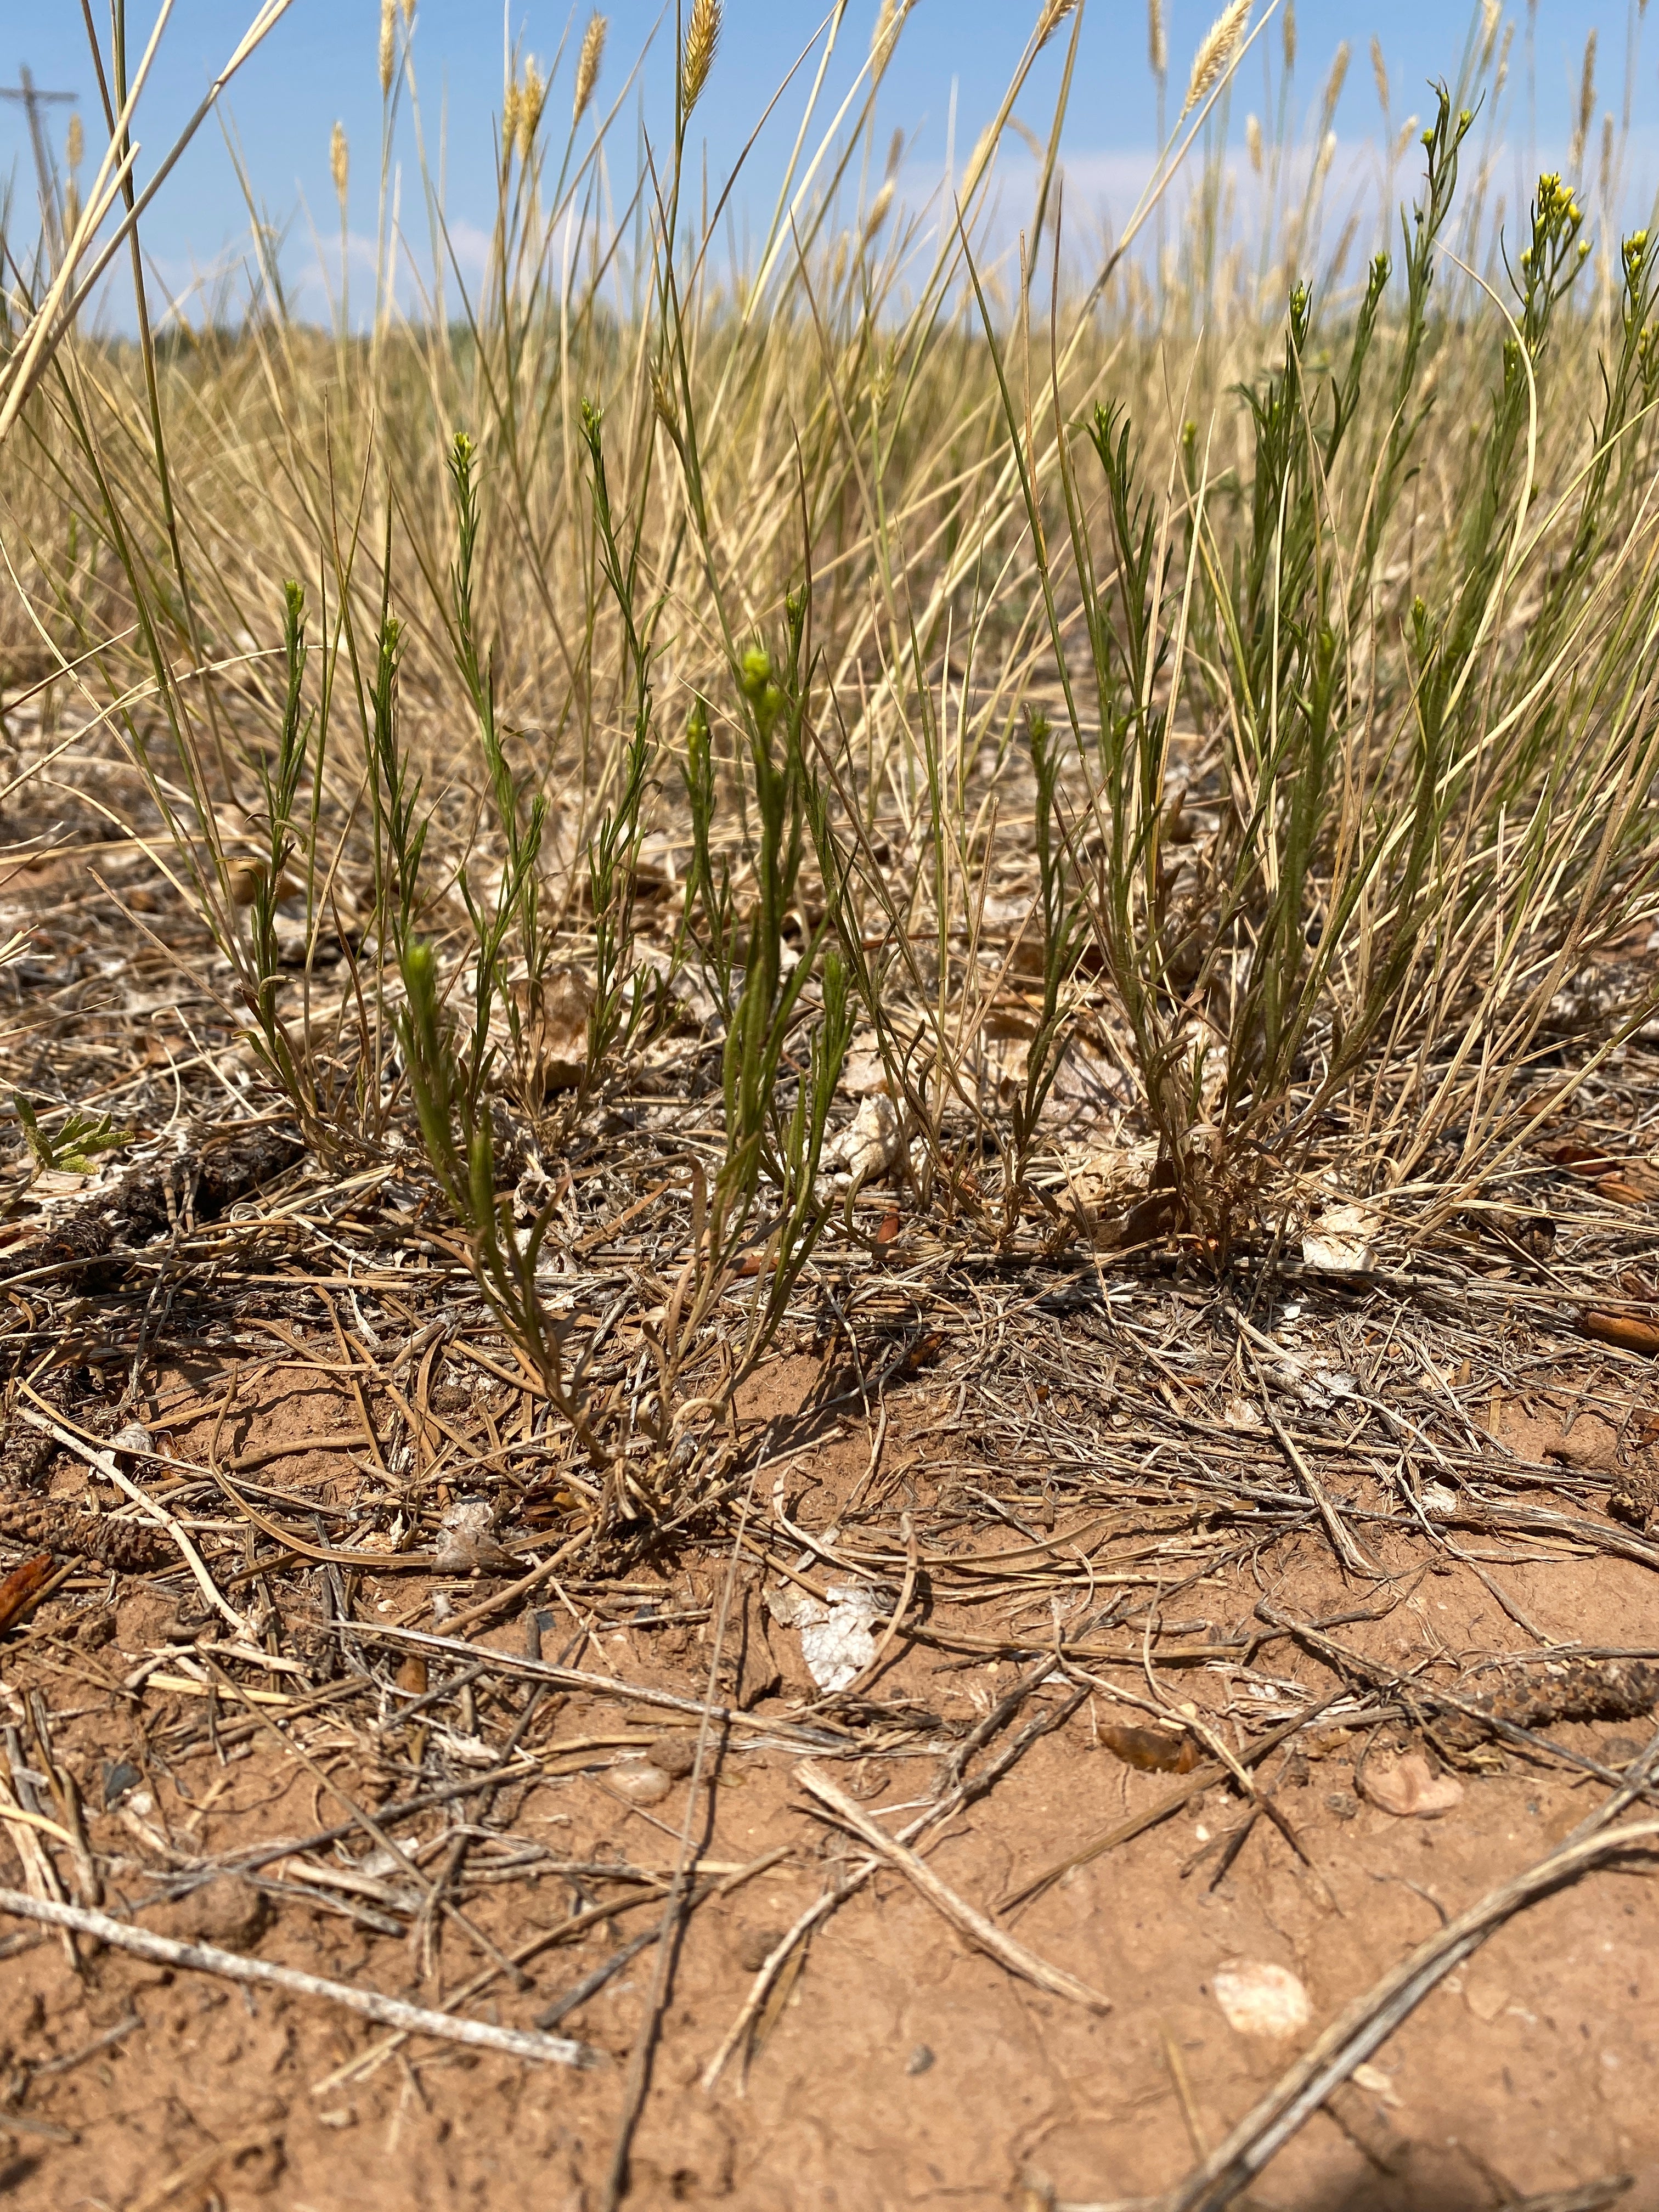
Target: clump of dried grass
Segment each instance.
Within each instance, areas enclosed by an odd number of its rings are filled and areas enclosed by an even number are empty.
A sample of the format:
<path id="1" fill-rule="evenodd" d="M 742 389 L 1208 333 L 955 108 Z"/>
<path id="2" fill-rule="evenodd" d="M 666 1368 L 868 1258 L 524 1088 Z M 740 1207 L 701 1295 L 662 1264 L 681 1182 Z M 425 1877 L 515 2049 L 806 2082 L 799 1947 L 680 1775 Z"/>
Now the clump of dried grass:
<path id="1" fill-rule="evenodd" d="M 270 313 L 168 349 L 67 337 L 0 466 L 34 612 L 23 645 L 116 729 L 169 865 L 205 920 L 267 1073 L 322 1148 L 381 1158 L 427 1085 L 421 1127 L 457 1233 L 532 1357 L 564 1389 L 530 1231 L 502 1216 L 497 1115 L 555 1152 L 623 1095 L 696 1002 L 723 1033 L 718 1142 L 699 1169 L 686 1281 L 664 1304 L 654 1433 L 672 1449 L 672 1405 L 702 1321 L 740 1295 L 763 1334 L 815 1241 L 856 1225 L 817 1176 L 847 996 L 896 1106 L 908 1203 L 995 1244 L 1027 1237 L 1067 1055 L 1122 1070 L 1124 1133 L 1157 1140 L 1160 1224 L 1218 1261 L 1335 1154 L 1355 1182 L 1420 1185 L 1432 1146 L 1459 1129 L 1458 1190 L 1504 1146 L 1559 986 L 1652 904 L 1646 616 L 1652 266 L 1633 240 L 1611 307 L 1573 287 L 1583 218 L 1572 193 L 1540 195 L 1515 307 L 1522 347 L 1447 255 L 1466 114 L 1449 99 L 1431 134 L 1416 247 L 1346 298 L 1339 257 L 1284 310 L 1283 276 L 1316 238 L 1323 170 L 1252 134 L 1270 235 L 1232 240 L 1221 229 L 1220 154 L 1179 222 L 1168 289 L 1153 302 L 1132 251 L 1073 294 L 1058 270 L 1047 330 L 1025 270 L 1012 322 L 970 255 L 1013 103 L 1067 9 L 1049 4 L 962 181 L 960 227 L 904 213 L 893 173 L 860 202 L 856 157 L 905 9 L 883 11 L 856 100 L 803 148 L 752 266 L 714 280 L 715 231 L 678 259 L 684 132 L 640 264 L 592 191 L 609 125 L 583 149 L 606 29 L 594 15 L 574 56 L 568 137 L 542 159 L 548 83 L 525 61 L 506 85 L 489 277 L 459 314 L 398 323 L 383 271 L 373 342 Z M 1195 54 L 1182 115 L 1215 100 L 1245 50 L 1249 8 L 1234 0 Z M 682 125 L 705 92 L 722 29 L 717 0 L 695 0 L 678 60 Z M 568 1052 L 537 1044 L 563 979 L 586 970 L 589 1026 Z M 1601 354 L 1610 398 L 1588 450 L 1567 395 Z M 1443 477 L 1409 477 L 1431 376 Z M 247 632 L 271 638 L 286 606 L 283 662 L 223 664 Z M 1182 423 L 1161 402 L 1169 345 L 1186 348 Z M 71 507 L 99 536 L 96 571 L 68 550 Z M 446 472 L 469 425 L 467 514 Z M 345 945 L 347 988 L 322 989 L 321 952 Z M 644 884 L 669 887 L 644 958 Z M 574 1084 L 548 1096 L 544 1069 L 575 1055 Z M 343 220 L 349 155 L 337 132 L 331 157 Z M 1109 363 L 1118 411 L 1091 417 Z"/>

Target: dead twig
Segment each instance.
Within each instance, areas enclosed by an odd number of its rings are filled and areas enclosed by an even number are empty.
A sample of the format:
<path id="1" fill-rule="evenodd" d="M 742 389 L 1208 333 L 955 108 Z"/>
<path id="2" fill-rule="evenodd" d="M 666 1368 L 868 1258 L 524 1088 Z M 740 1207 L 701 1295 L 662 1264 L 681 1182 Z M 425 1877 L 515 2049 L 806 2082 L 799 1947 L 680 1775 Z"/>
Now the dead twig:
<path id="1" fill-rule="evenodd" d="M 1176 1812 L 1197 1795 L 1222 1779 L 1228 1771 L 1217 1762 L 1196 1768 L 1178 1788 L 1147 1808 L 1107 1830 L 1045 1869 L 1002 1900 L 997 1909 L 1005 1913 L 1034 1899 L 1064 1875 L 1129 1840 Z M 1242 1765 L 1251 1766 L 1307 1726 L 1336 1698 L 1334 1695 L 1296 1718 L 1267 1733 L 1238 1753 Z M 1371 1725 L 1382 1719 L 1397 1716 L 1400 1708 L 1393 1706 L 1347 1722 L 1348 1726 Z"/>
<path id="2" fill-rule="evenodd" d="M 1364 1551 L 1341 1519 L 1334 1503 L 1280 1420 L 1273 1402 L 1273 1394 L 1252 1344 L 1241 1334 L 1240 1343 L 1257 1378 L 1263 1411 L 1284 1455 L 1319 1512 L 1338 1555 L 1351 1571 L 1373 1582 L 1387 1579 L 1386 1572 Z M 1248 1326 L 1240 1321 L 1241 1333 Z"/>
<path id="3" fill-rule="evenodd" d="M 1099 2014 L 1110 2009 L 1110 2000 L 1010 1937 L 948 1887 L 919 1854 L 881 1829 L 854 1801 L 806 1761 L 796 1769 L 796 1779 L 833 1813 L 836 1818 L 906 1875 L 930 1904 L 978 1946 L 1013 1972 L 1053 1995 L 1065 1997 Z"/>
<path id="4" fill-rule="evenodd" d="M 600 2054 L 575 2041 L 455 2016 L 210 1946 L 181 1942 L 131 1925 L 105 1913 L 0 1888 L 0 1911 L 86 1936 L 155 1963 L 321 1998 L 385 2026 L 538 2062 L 584 2067 L 599 2063 Z"/>
<path id="5" fill-rule="evenodd" d="M 1567 1843 L 1449 1922 L 1345 2009 L 1212 2154 L 1173 2190 L 1149 2203 L 1146 2212 L 1219 2212 L 1233 2202 L 1320 2105 L 1385 2042 L 1440 1982 L 1513 1915 L 1608 1859 L 1659 1839 L 1659 1821 L 1644 1820 Z"/>
<path id="6" fill-rule="evenodd" d="M 52 1437 L 58 1444 L 87 1463 L 137 1505 L 173 1541 L 206 1601 L 245 1641 L 252 1639 L 248 1624 L 222 1596 L 194 1544 L 176 1519 L 120 1470 L 111 1449 L 92 1447 L 58 1420 L 46 1407 L 41 1413 L 20 1406 L 18 1418 Z M 44 1403 L 21 1382 L 18 1387 L 40 1407 Z"/>

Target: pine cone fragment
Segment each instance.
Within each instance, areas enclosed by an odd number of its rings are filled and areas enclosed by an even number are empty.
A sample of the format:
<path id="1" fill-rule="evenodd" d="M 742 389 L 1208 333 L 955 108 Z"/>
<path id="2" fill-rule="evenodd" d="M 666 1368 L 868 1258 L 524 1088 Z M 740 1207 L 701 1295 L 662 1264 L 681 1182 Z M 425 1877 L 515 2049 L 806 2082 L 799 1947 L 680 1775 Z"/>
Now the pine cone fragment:
<path id="1" fill-rule="evenodd" d="M 0 1540 L 63 1557 L 90 1559 L 118 1571 L 143 1573 L 163 1571 L 179 1564 L 178 1551 L 161 1531 L 143 1524 L 72 1510 L 52 1501 L 27 1504 L 0 1501 Z"/>
<path id="2" fill-rule="evenodd" d="M 1476 1700 L 1484 1713 L 1512 1725 L 1538 1730 L 1564 1721 L 1630 1720 L 1648 1717 L 1659 1698 L 1659 1667 L 1640 1661 L 1580 1659 L 1569 1657 L 1514 1674 L 1500 1688 Z M 1449 1716 L 1439 1731 L 1451 1744 L 1461 1746 L 1479 1742 L 1485 1732 L 1473 1716 Z"/>

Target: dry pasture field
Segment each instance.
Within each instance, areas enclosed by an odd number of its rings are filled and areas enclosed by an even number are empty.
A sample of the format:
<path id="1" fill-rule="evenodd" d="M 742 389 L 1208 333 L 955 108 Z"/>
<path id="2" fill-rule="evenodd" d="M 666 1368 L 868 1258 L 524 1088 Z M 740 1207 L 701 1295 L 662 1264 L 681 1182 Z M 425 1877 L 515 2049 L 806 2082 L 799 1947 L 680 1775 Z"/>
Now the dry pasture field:
<path id="1" fill-rule="evenodd" d="M 994 125 L 953 181 L 908 207 L 902 133 L 883 170 L 881 81 L 909 10 L 885 3 L 835 109 L 824 75 L 794 81 L 799 161 L 757 249 L 727 228 L 696 133 L 710 71 L 729 64 L 717 0 L 694 0 L 660 87 L 659 137 L 629 154 L 628 97 L 597 17 L 547 74 L 520 52 L 494 118 L 498 204 L 483 283 L 440 253 L 418 313 L 384 218 L 372 307 L 309 325 L 290 311 L 263 229 L 246 313 L 167 313 L 132 254 L 126 319 L 96 320 L 92 291 L 148 204 L 124 198 L 125 12 L 96 50 L 108 155 L 95 178 L 78 116 L 31 249 L 0 207 L 0 2192 L 20 2212 L 1012 2206 L 1018 2212 L 1659 2212 L 1659 252 L 1620 226 L 1610 118 L 1596 190 L 1541 175 L 1524 210 L 1495 206 L 1509 27 L 1488 7 L 1462 76 L 1392 147 L 1374 244 L 1322 223 L 1345 46 L 1303 141 L 1293 16 L 1230 4 L 1193 56 L 1177 125 L 1145 196 L 1099 239 L 1064 207 L 1063 130 L 1085 10 L 1043 0 Z M 381 176 L 412 126 L 414 9 L 386 0 Z M 1265 65 L 1269 124 L 1227 152 L 1225 100 Z M 1594 143 L 1595 49 L 1586 58 L 1575 169 Z M 342 254 L 358 182 L 337 126 Z"/>

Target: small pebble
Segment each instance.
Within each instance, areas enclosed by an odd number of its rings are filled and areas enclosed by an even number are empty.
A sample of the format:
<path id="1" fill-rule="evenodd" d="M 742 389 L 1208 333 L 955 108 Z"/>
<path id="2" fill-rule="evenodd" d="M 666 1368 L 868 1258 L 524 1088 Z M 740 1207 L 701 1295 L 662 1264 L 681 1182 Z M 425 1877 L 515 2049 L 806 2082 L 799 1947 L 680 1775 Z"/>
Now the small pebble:
<path id="1" fill-rule="evenodd" d="M 235 1949 L 248 1948 L 257 1941 L 270 1917 L 266 1896 L 231 1875 L 218 1875 L 160 1909 L 153 1923 L 162 1933 L 176 1939 Z"/>
<path id="2" fill-rule="evenodd" d="M 746 1972 L 757 1972 L 782 1939 L 784 1930 L 771 1927 L 750 1927 L 740 1931 L 736 1948 L 737 1962 Z"/>
<path id="3" fill-rule="evenodd" d="M 935 2064 L 935 2055 L 932 2049 L 925 2044 L 918 2044 L 912 2051 L 907 2063 L 906 2072 L 910 2076 L 921 2075 L 929 2070 Z"/>
<path id="4" fill-rule="evenodd" d="M 667 1796 L 672 1786 L 671 1777 L 659 1766 L 650 1763 L 632 1762 L 612 1768 L 609 1777 L 611 1788 L 629 1802 L 637 1805 L 648 1805 L 659 1802 Z"/>
<path id="5" fill-rule="evenodd" d="M 690 1775 L 696 1762 L 696 1737 L 695 1733 L 688 1731 L 659 1736 L 647 1747 L 647 1756 L 650 1762 L 672 1778 L 680 1779 Z"/>

